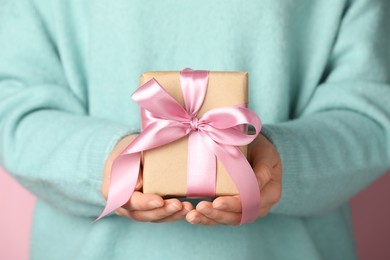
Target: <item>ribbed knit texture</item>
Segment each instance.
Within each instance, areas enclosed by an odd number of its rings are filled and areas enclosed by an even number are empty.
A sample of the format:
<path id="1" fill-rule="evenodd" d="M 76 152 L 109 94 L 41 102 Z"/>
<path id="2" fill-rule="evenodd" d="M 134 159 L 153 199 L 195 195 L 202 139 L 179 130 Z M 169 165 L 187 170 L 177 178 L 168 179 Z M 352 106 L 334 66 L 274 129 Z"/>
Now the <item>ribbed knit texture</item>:
<path id="1" fill-rule="evenodd" d="M 347 200 L 371 183 L 390 167 L 390 0 L 308 0 L 286 1 L 256 0 L 196 0 L 141 0 L 90 1 L 68 0 L 0 0 L 0 162 L 21 184 L 39 197 L 35 214 L 32 238 L 32 259 L 297 259 L 355 259 L 355 250 Z M 267 217 L 240 227 L 217 226 L 213 227 L 193 226 L 184 221 L 163 224 L 141 223 L 115 216 L 109 216 L 94 224 L 93 220 L 101 211 L 105 203 L 100 191 L 104 162 L 115 144 L 124 136 L 139 130 L 139 109 L 129 96 L 137 88 L 140 74 L 145 71 L 180 70 L 187 67 L 218 71 L 247 71 L 249 75 L 249 107 L 261 117 L 264 124 L 263 132 L 274 144 L 281 155 L 283 168 L 283 197 Z"/>

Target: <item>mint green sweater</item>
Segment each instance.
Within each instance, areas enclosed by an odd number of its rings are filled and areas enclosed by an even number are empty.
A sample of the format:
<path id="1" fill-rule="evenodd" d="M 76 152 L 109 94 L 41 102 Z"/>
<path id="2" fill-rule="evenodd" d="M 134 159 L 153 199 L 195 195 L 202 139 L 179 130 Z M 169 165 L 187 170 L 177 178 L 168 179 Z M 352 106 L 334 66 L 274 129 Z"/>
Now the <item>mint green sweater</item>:
<path id="1" fill-rule="evenodd" d="M 231 0 L 126 0 L 104 1 L 56 0 L 1 0 L 0 15 L 0 162 L 18 181 L 39 198 L 34 217 L 31 255 L 33 259 L 253 259 L 333 259 L 355 259 L 355 250 L 348 204 L 350 198 L 380 176 L 390 165 L 390 0 L 298 0 L 294 1 L 258 0 L 235 1 Z M 249 71 L 249 107 L 261 117 L 264 123 L 263 134 L 271 140 L 281 155 L 283 168 L 283 196 L 268 216 L 253 223 L 237 227 L 219 226 L 215 227 L 195 226 L 183 221 L 161 224 L 138 222 L 112 215 L 92 224 L 105 204 L 100 192 L 103 168 L 106 158 L 118 140 L 127 134 L 139 131 L 140 125 L 139 109 L 129 96 L 137 88 L 140 74 L 145 71 L 180 70 L 186 67 L 219 71 Z"/>

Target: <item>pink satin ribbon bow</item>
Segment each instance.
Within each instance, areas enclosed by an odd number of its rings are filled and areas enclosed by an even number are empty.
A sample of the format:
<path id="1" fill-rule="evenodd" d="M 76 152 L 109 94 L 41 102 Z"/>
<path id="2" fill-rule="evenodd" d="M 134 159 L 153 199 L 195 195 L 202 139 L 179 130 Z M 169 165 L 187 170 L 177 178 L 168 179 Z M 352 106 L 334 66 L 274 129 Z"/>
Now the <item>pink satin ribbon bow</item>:
<path id="1" fill-rule="evenodd" d="M 109 192 L 106 206 L 97 220 L 125 204 L 133 194 L 137 182 L 141 159 L 141 152 L 147 150 L 167 144 L 188 135 L 188 150 L 187 197 L 215 197 L 216 169 L 216 158 L 222 163 L 234 182 L 240 195 L 242 206 L 242 213 L 241 224 L 254 221 L 258 218 L 260 207 L 260 194 L 258 182 L 252 168 L 245 157 L 237 146 L 247 145 L 253 141 L 261 129 L 261 122 L 257 115 L 243 105 L 216 108 L 208 111 L 201 117 L 197 117 L 198 112 L 202 105 L 206 94 L 208 82 L 208 71 L 186 69 L 180 72 L 180 81 L 185 105 L 185 109 L 158 84 L 154 78 L 148 81 L 132 94 L 132 98 L 140 105 L 143 124 L 143 130 L 133 141 L 113 162 L 111 172 Z M 255 128 L 256 133 L 251 136 L 242 131 L 242 126 L 251 125 Z"/>

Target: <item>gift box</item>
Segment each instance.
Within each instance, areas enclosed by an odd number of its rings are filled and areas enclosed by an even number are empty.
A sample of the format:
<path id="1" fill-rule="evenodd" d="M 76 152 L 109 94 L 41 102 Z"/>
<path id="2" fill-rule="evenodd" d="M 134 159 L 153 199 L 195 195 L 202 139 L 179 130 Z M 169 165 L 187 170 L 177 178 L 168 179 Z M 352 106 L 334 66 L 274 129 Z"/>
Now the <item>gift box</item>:
<path id="1" fill-rule="evenodd" d="M 185 197 L 187 188 L 187 170 L 188 148 L 188 136 L 184 137 L 165 145 L 142 152 L 143 178 L 143 192 L 155 194 L 159 195 L 165 198 L 174 197 Z M 215 72 L 211 71 L 209 74 L 207 92 L 202 106 L 197 116 L 201 117 L 205 112 L 215 108 L 229 106 L 247 104 L 248 89 L 247 86 L 248 76 L 246 72 Z M 140 85 L 144 84 L 153 78 L 180 104 L 184 106 L 183 96 L 180 83 L 180 71 L 175 72 L 147 72 L 143 73 L 140 79 Z M 224 167 L 214 156 L 209 160 L 217 160 L 216 169 L 216 196 L 233 195 L 238 194 L 237 188 Z M 247 151 L 247 146 L 239 146 L 240 149 L 246 157 Z M 142 129 L 144 126 L 144 122 L 142 122 Z"/>

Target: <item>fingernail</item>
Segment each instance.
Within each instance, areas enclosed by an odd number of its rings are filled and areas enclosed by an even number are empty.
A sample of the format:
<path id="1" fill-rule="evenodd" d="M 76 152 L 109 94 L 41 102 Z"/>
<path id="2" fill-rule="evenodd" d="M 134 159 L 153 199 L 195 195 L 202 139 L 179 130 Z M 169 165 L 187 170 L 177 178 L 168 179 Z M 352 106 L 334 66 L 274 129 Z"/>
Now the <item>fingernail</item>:
<path id="1" fill-rule="evenodd" d="M 163 203 L 161 201 L 153 200 L 154 201 L 150 201 L 148 205 L 152 208 L 158 208 L 163 206 Z"/>
<path id="2" fill-rule="evenodd" d="M 184 205 L 185 210 L 188 212 L 192 210 L 192 207 L 189 205 Z"/>
<path id="3" fill-rule="evenodd" d="M 226 209 L 227 205 L 223 203 L 219 203 L 217 204 L 212 206 L 216 209 L 221 210 Z"/>
<path id="4" fill-rule="evenodd" d="M 169 204 L 166 209 L 168 213 L 173 213 L 178 211 L 182 209 L 177 205 L 175 204 Z"/>

